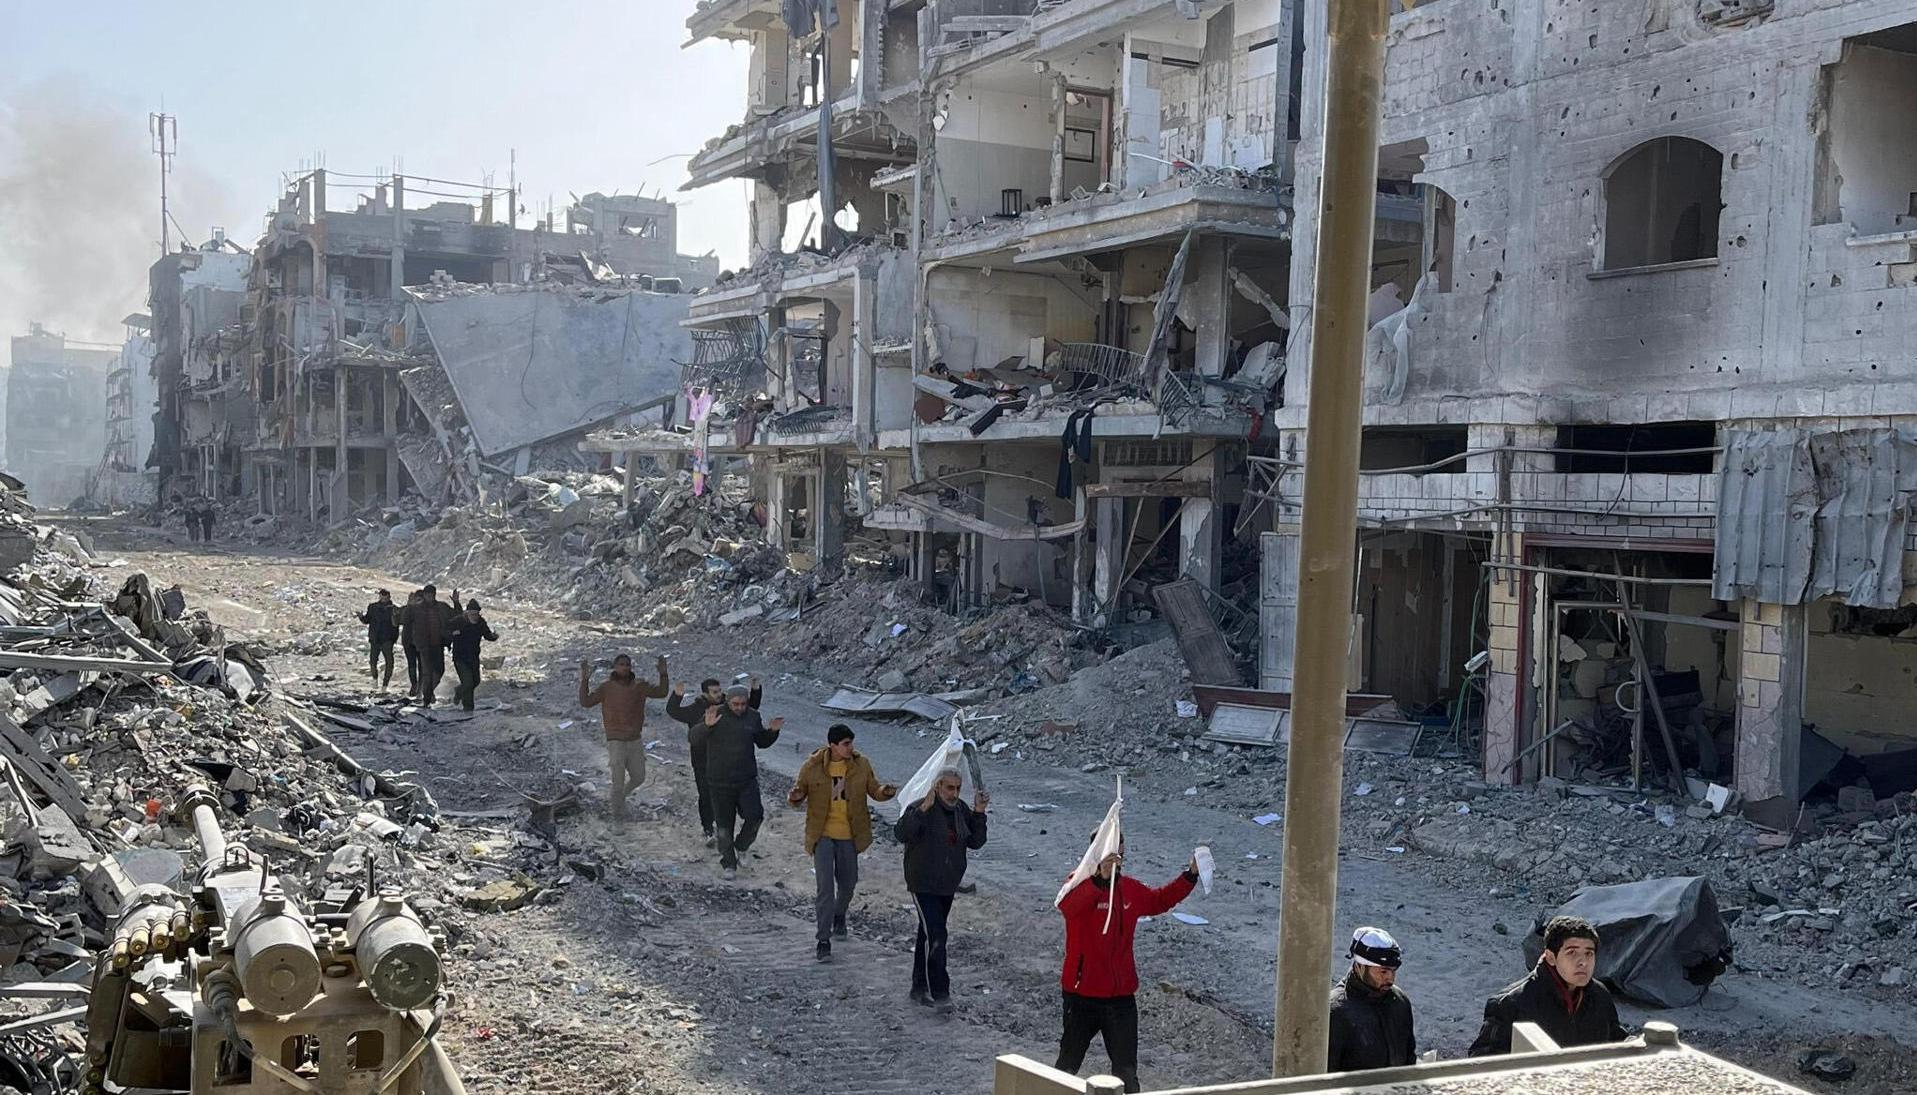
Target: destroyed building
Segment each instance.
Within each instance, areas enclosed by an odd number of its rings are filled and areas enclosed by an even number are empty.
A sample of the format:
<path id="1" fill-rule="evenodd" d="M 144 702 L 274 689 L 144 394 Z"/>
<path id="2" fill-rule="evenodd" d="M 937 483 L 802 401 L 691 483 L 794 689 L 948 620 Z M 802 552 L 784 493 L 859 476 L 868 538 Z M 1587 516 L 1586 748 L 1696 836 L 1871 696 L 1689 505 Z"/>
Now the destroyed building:
<path id="1" fill-rule="evenodd" d="M 34 496 L 54 500 L 61 506 L 85 495 L 105 448 L 107 413 L 107 377 L 119 355 L 118 348 L 73 341 L 34 322 L 26 335 L 12 337 L 7 385 L 5 445 L 6 470 L 26 484 Z"/>
<path id="2" fill-rule="evenodd" d="M 1435 0 L 1392 15 L 1388 39 L 1371 338 L 1367 353 L 1353 690 L 1388 695 L 1445 723 L 1482 721 L 1486 780 L 1612 777 L 1665 786 L 1679 770 L 1738 791 L 1783 826 L 1812 789 L 1909 790 L 1917 661 L 1909 500 L 1917 458 L 1911 343 L 1917 329 L 1917 161 L 1904 120 L 1917 103 L 1917 27 L 1908 4 L 1867 0 L 1809 5 L 1691 0 L 1530 10 Z M 1303 371 L 1292 370 L 1269 426 L 1281 452 L 1253 457 L 1251 495 L 1265 511 L 1262 687 L 1290 688 L 1306 399 Z M 1297 155 L 1292 312 L 1310 308 L 1323 155 L 1324 9 L 1306 4 L 1303 132 Z"/>
<path id="3" fill-rule="evenodd" d="M 91 499 L 112 509 L 152 504 L 157 499 L 157 473 L 145 468 L 153 440 L 153 410 L 157 403 L 151 368 L 154 355 L 150 316 L 136 313 L 122 319 L 126 337 L 107 377 L 105 447 L 89 493 Z"/>
<path id="4" fill-rule="evenodd" d="M 240 458 L 240 484 L 265 513 L 333 520 L 371 504 L 397 502 L 410 491 L 437 502 L 483 459 L 507 456 L 556 434 L 619 418 L 647 399 L 634 364 L 643 358 L 662 371 L 685 352 L 677 327 L 685 306 L 681 288 L 711 281 L 717 258 L 678 255 L 675 209 L 666 201 L 595 194 L 567 212 L 567 230 L 516 227 L 517 194 L 508 189 L 397 175 L 373 179 L 320 170 L 297 176 L 283 193 L 255 255 L 246 294 L 241 373 L 257 423 Z M 448 321 L 435 327 L 414 305 L 422 297 L 437 300 Z M 664 343 L 624 332 L 666 330 Z M 457 362 L 439 355 L 449 344 L 458 346 Z M 343 193 L 351 197 L 350 209 L 332 206 Z M 668 373 L 654 387 L 674 391 Z"/>
<path id="5" fill-rule="evenodd" d="M 1256 562 L 1239 519 L 1245 458 L 1270 412 L 1284 364 L 1291 210 L 1289 152 L 1295 137 L 1301 25 L 1294 5 L 1281 0 L 896 4 L 707 0 L 687 20 L 691 40 L 744 42 L 752 50 L 744 119 L 691 160 L 689 186 L 751 179 L 752 264 L 696 298 L 687 390 L 712 398 L 711 420 L 693 434 L 694 461 L 750 454 L 774 545 L 830 563 L 842 555 L 845 514 L 906 556 L 910 575 L 950 608 L 984 605 L 1008 593 L 1053 603 L 1087 624 L 1117 626 L 1152 613 L 1149 585 L 1183 575 L 1214 591 L 1254 579 Z M 627 442 L 628 457 L 673 447 L 671 438 Z"/>
<path id="6" fill-rule="evenodd" d="M 158 498 L 191 493 L 214 499 L 232 498 L 238 493 L 239 454 L 252 429 L 251 409 L 236 356 L 250 257 L 215 229 L 207 243 L 164 255 L 149 270 L 149 301 L 152 312 L 150 372 L 153 390 L 150 455 L 142 455 L 142 465 L 156 470 Z"/>

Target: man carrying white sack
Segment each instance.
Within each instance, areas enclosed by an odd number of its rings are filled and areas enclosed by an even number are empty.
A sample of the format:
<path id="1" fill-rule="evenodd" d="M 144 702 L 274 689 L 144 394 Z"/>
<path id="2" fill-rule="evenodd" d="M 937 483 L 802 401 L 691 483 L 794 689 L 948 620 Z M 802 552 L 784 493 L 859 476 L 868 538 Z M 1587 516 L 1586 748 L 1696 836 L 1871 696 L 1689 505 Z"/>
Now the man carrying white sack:
<path id="1" fill-rule="evenodd" d="M 1109 811 L 1079 867 L 1067 881 L 1056 902 L 1066 924 L 1065 960 L 1062 973 L 1063 1025 L 1056 1069 L 1076 1074 L 1095 1035 L 1102 1037 L 1114 1074 L 1129 1092 L 1139 1092 L 1138 1063 L 1137 975 L 1134 958 L 1134 936 L 1139 918 L 1167 913 L 1188 896 L 1201 879 L 1197 855 L 1182 874 L 1157 889 L 1121 873 L 1125 847 L 1118 823 L 1122 797 Z"/>

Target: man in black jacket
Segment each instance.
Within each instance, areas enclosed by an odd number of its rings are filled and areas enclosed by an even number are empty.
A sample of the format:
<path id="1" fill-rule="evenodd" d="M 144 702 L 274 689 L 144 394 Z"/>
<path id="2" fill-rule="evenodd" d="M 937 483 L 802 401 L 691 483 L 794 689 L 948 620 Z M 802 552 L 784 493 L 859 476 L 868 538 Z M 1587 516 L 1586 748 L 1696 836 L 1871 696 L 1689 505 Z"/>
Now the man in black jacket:
<path id="1" fill-rule="evenodd" d="M 1416 1062 L 1416 1049 L 1412 1007 L 1408 997 L 1395 986 L 1395 977 L 1402 963 L 1402 950 L 1388 932 L 1372 927 L 1361 927 L 1355 931 L 1348 951 L 1353 962 L 1348 976 L 1331 990 L 1327 1073 L 1337 1073 L 1405 1066 Z"/>
<path id="2" fill-rule="evenodd" d="M 967 850 L 977 850 L 986 844 L 988 796 L 980 790 L 969 808 L 960 798 L 963 778 L 957 769 L 947 768 L 938 773 L 931 791 L 919 802 L 907 807 L 895 826 L 894 835 L 904 847 L 904 880 L 914 900 L 918 921 L 914 953 L 911 998 L 921 1004 L 950 1010 L 947 958 L 947 919 L 967 866 Z"/>
<path id="3" fill-rule="evenodd" d="M 398 610 L 388 590 L 379 588 L 375 599 L 357 618 L 368 627 L 369 661 L 369 674 L 384 688 L 389 686 L 394 666 L 394 644 L 400 635 L 396 614 Z M 382 656 L 384 661 L 384 673 L 382 678 L 380 667 Z"/>
<path id="4" fill-rule="evenodd" d="M 480 655 L 482 642 L 497 641 L 499 637 L 483 618 L 480 604 L 475 600 L 468 600 L 464 614 L 455 620 L 451 634 L 451 647 L 454 665 L 459 681 L 454 697 L 466 711 L 474 711 L 476 690 L 481 676 Z"/>
<path id="5" fill-rule="evenodd" d="M 725 705 L 708 707 L 693 734 L 706 755 L 709 784 L 714 812 L 715 834 L 725 879 L 735 879 L 740 854 L 750 849 L 764 818 L 755 750 L 771 748 L 783 726 L 783 717 L 763 723 L 760 713 L 750 707 L 748 689 L 736 685 L 725 692 Z"/>
<path id="6" fill-rule="evenodd" d="M 705 738 L 699 731 L 707 709 L 724 704 L 725 693 L 718 679 L 710 677 L 701 682 L 700 694 L 692 700 L 685 700 L 683 682 L 675 684 L 666 702 L 666 715 L 687 725 L 690 757 L 697 795 L 699 815 L 707 847 L 715 847 L 713 808 L 709 782 Z M 761 706 L 762 690 L 758 677 L 751 677 L 747 705 L 756 712 Z"/>
<path id="7" fill-rule="evenodd" d="M 1617 1042 L 1627 1037 L 1608 989 L 1595 979 L 1599 936 L 1594 926 L 1580 917 L 1559 916 L 1545 924 L 1543 953 L 1533 972 L 1486 1001 L 1482 1028 L 1468 1053 L 1470 1057 L 1511 1053 L 1512 1025 L 1517 1022 L 1532 1022 L 1563 1048 Z"/>

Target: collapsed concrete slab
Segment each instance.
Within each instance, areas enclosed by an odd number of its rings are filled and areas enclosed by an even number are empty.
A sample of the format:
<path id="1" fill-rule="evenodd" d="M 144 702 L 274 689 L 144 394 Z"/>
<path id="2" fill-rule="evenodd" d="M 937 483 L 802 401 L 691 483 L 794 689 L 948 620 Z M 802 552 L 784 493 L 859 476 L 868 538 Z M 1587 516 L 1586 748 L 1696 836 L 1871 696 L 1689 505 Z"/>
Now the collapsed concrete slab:
<path id="1" fill-rule="evenodd" d="M 544 289 L 515 292 L 472 292 L 437 298 L 416 296 L 418 312 L 467 417 L 482 454 L 489 457 L 606 422 L 678 387 L 679 362 L 692 359 L 690 335 L 679 326 L 686 314 L 689 297 L 635 291 L 578 293 Z"/>

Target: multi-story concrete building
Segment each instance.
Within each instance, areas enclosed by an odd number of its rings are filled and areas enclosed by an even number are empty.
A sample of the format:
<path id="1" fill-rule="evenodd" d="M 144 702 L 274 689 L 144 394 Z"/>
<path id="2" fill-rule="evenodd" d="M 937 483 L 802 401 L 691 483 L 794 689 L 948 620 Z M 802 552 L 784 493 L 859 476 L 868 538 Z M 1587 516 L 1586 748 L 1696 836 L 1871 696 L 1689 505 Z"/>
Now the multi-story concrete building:
<path id="1" fill-rule="evenodd" d="M 1251 551 L 1236 552 L 1245 456 L 1269 412 L 1283 367 L 1290 232 L 1289 153 L 1295 137 L 1300 5 L 1273 0 L 1197 3 L 1186 0 L 938 0 L 924 4 L 711 0 L 687 22 L 693 38 L 747 41 L 752 51 L 746 118 L 691 162 L 691 185 L 751 178 L 753 266 L 701 296 L 692 309 L 700 355 L 686 382 L 718 393 L 726 450 L 758 454 L 774 537 L 831 560 L 848 499 L 867 527 L 910 538 L 913 573 L 954 604 L 979 604 L 1010 588 L 1049 600 L 1089 623 L 1124 623 L 1149 603 L 1141 577 L 1191 576 L 1214 590 L 1255 569 Z M 790 232 L 801 202 L 810 206 L 804 238 Z"/>
<path id="2" fill-rule="evenodd" d="M 34 322 L 25 336 L 13 336 L 7 382 L 5 450 L 7 471 L 25 482 L 35 503 L 42 508 L 58 509 L 85 495 L 105 447 L 107 410 L 107 376 L 119 355 L 116 347 L 77 343 Z"/>
<path id="3" fill-rule="evenodd" d="M 1660 0 L 1647 4 L 1488 4 L 1430 0 L 1391 17 L 1384 106 L 1380 199 L 1422 211 L 1376 241 L 1379 316 L 1367 358 L 1358 688 L 1417 705 L 1483 689 L 1487 779 L 1621 772 L 1662 782 L 1675 764 L 1791 814 L 1846 750 L 1883 792 L 1896 789 L 1895 754 L 1917 745 L 1907 714 L 1917 702 L 1910 511 L 1917 471 L 1917 144 L 1906 121 L 1917 100 L 1917 15 L 1897 0 Z M 1272 422 L 1282 452 L 1253 462 L 1253 493 L 1278 521 L 1266 549 L 1264 686 L 1288 688 L 1307 377 L 1294 368 Z M 1323 6 L 1307 5 L 1302 141 L 1297 152 L 1293 313 L 1310 308 L 1322 148 Z"/>
<path id="4" fill-rule="evenodd" d="M 371 180 L 315 170 L 293 180 L 282 195 L 255 254 L 246 315 L 247 384 L 259 419 L 242 464 L 244 482 L 268 512 L 335 518 L 373 501 L 395 501 L 416 485 L 403 453 L 438 453 L 434 423 L 402 384 L 402 373 L 434 362 L 432 346 L 413 306 L 412 288 L 433 285 L 525 285 L 533 282 L 607 285 L 625 292 L 699 287 L 717 275 L 717 258 L 678 255 L 675 208 L 662 200 L 594 194 L 567 212 L 567 230 L 515 228 L 517 195 L 505 189 L 395 176 Z M 565 338 L 535 326 L 541 312 L 508 295 L 498 320 L 526 340 Z M 350 210 L 328 204 L 339 190 L 354 195 Z M 436 201 L 409 206 L 422 190 Z"/>
<path id="5" fill-rule="evenodd" d="M 147 469 L 146 462 L 152 448 L 154 419 L 157 402 L 151 368 L 154 352 L 149 315 L 135 313 L 124 317 L 125 339 L 107 378 L 105 449 L 92 483 L 91 498 L 114 509 L 150 505 L 157 497 L 157 472 Z"/>
<path id="6" fill-rule="evenodd" d="M 252 432 L 251 405 L 234 358 L 252 260 L 215 228 L 208 243 L 162 256 L 149 271 L 149 297 L 152 310 L 152 393 L 158 405 L 150 404 L 152 453 L 145 466 L 157 471 L 159 496 L 163 499 L 185 493 L 220 499 L 235 497 L 239 490 L 239 455 Z"/>

